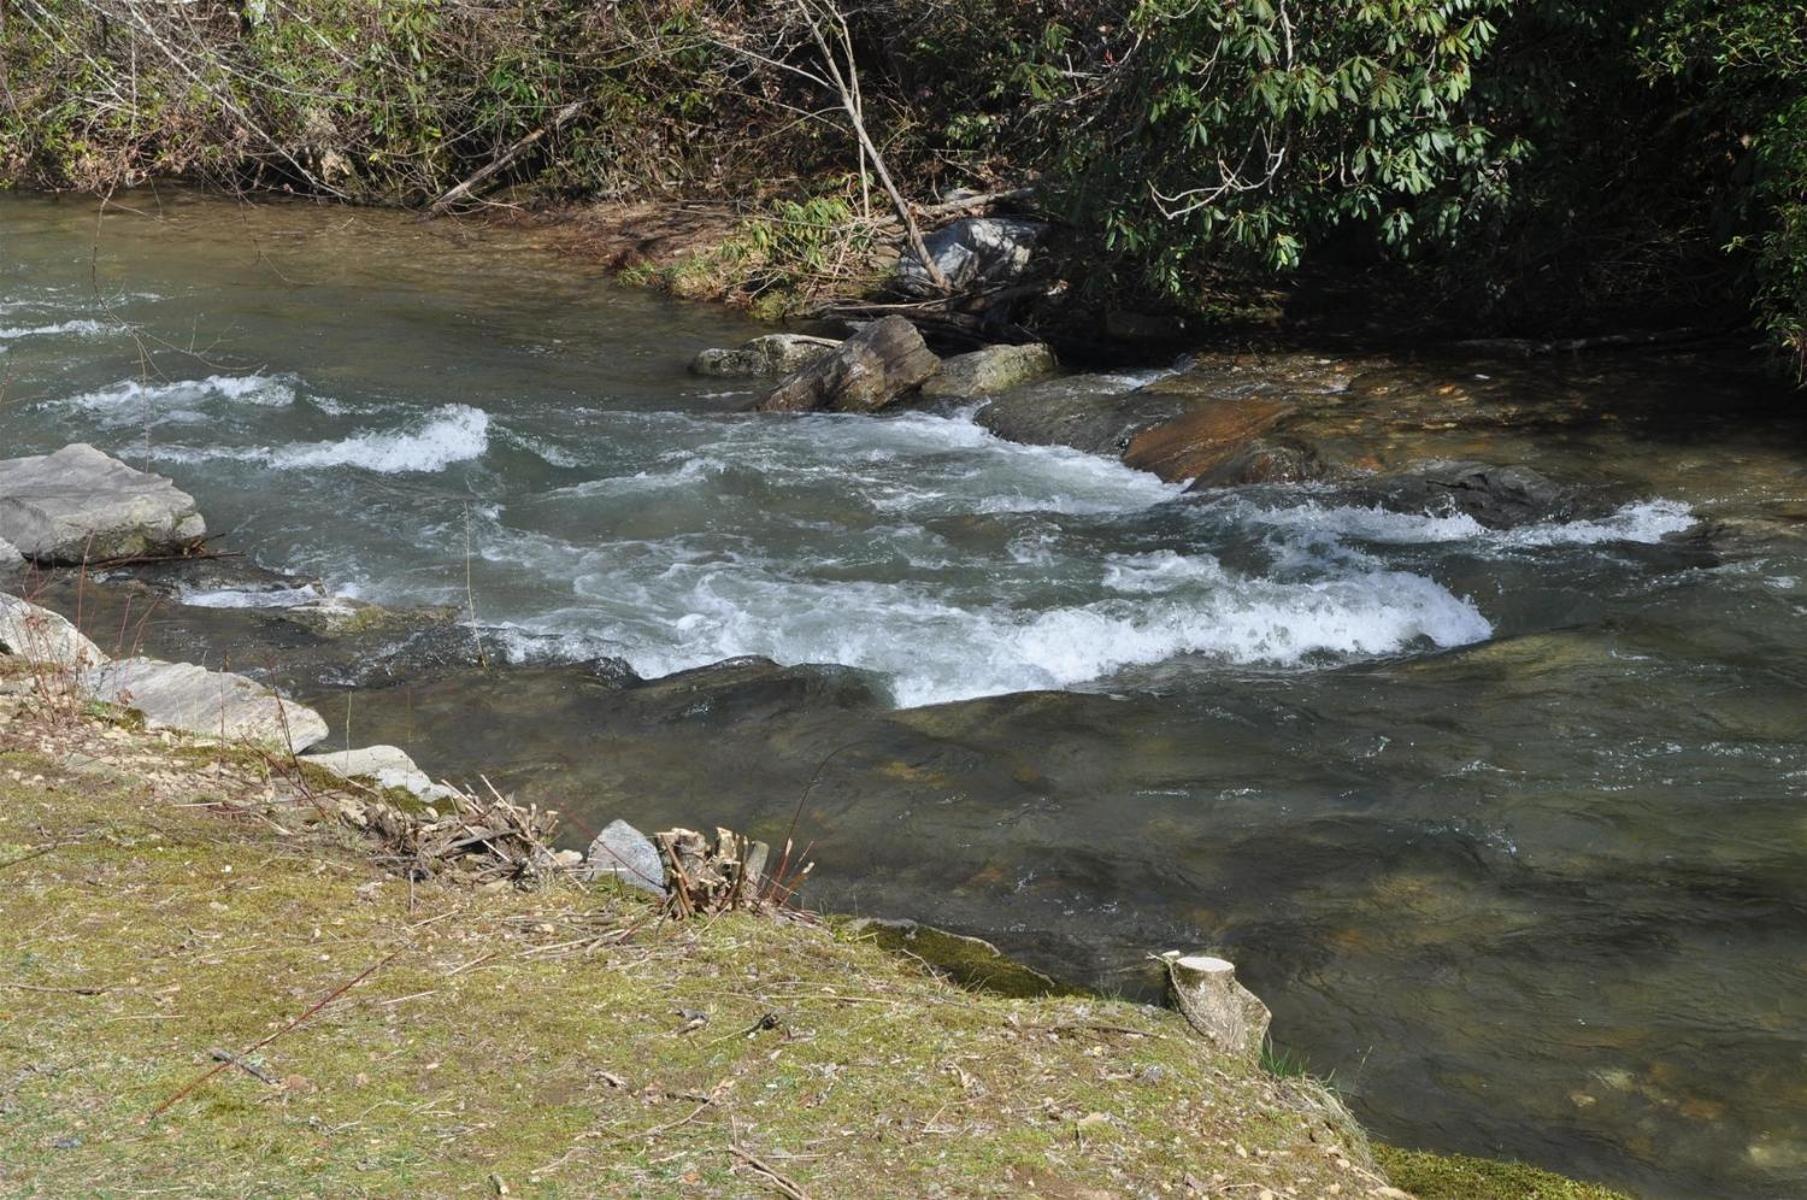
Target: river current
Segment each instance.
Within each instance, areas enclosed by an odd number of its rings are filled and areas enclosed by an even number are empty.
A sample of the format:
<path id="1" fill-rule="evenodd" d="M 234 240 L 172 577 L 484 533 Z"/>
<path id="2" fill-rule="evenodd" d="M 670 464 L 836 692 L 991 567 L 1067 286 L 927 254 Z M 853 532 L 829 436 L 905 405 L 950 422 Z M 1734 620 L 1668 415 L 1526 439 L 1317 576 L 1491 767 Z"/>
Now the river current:
<path id="1" fill-rule="evenodd" d="M 1219 948 L 1276 1011 L 1275 1038 L 1335 1081 L 1377 1135 L 1410 1143 L 1521 1157 L 1657 1198 L 1807 1196 L 1807 458 L 1800 404 L 1711 362 L 1524 368 L 1509 386 L 1580 394 L 1597 417 L 1509 441 L 1554 476 L 1610 484 L 1586 516 L 1496 531 L 1449 512 L 1385 511 L 1321 486 L 1257 486 L 1197 495 L 1099 456 L 999 440 L 960 406 L 881 417 L 747 415 L 753 384 L 689 376 L 689 356 L 763 331 L 730 315 L 619 288 L 517 233 L 477 233 L 340 209 L 256 207 L 144 191 L 100 214 L 92 203 L 0 196 L 0 455 L 38 453 L 81 439 L 179 481 L 227 547 L 362 600 L 473 610 L 486 646 L 516 668 L 339 698 L 361 740 L 401 740 L 439 774 L 487 772 L 592 828 L 619 814 L 645 826 L 730 824 L 780 838 L 802 790 L 821 906 L 911 916 L 982 934 L 1065 978 L 1134 994 L 1149 987 L 1148 950 Z M 745 656 L 850 670 L 799 676 L 779 701 L 691 703 L 676 683 L 623 692 L 577 680 L 568 666 L 612 657 L 651 680 Z M 1510 366 L 1440 363 L 1404 378 L 1425 390 L 1499 378 Z M 189 591 L 187 606 L 222 614 L 293 597 L 230 587 Z M 1153 364 L 1102 385 L 1136 389 L 1176 368 Z M 220 655 L 256 658 L 221 625 Z"/>

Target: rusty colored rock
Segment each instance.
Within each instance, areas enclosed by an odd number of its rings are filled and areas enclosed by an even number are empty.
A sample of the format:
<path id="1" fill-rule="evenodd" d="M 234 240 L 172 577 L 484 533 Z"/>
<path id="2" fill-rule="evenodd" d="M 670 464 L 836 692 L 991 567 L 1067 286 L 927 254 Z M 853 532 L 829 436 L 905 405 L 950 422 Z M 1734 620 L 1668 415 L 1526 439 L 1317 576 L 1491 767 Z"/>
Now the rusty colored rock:
<path id="1" fill-rule="evenodd" d="M 1295 405 L 1282 401 L 1260 398 L 1207 402 L 1170 421 L 1142 431 L 1133 438 L 1123 456 L 1126 465 L 1151 472 L 1168 482 L 1191 480 L 1209 472 L 1233 458 L 1295 410 Z"/>

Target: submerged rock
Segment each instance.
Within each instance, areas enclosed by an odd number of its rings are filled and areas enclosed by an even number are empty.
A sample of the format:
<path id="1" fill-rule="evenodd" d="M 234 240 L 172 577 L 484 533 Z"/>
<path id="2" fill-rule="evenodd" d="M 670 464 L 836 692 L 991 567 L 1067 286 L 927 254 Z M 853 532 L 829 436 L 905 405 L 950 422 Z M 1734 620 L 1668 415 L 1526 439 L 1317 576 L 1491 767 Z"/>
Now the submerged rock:
<path id="1" fill-rule="evenodd" d="M 286 699 L 271 689 L 242 675 L 211 671 L 191 664 L 163 662 L 146 658 L 130 658 L 85 671 L 83 682 L 94 699 L 138 711 L 150 728 L 166 728 L 232 741 L 245 740 L 281 750 L 303 750 L 323 740 L 329 732 L 325 721 L 312 709 Z"/>
<path id="2" fill-rule="evenodd" d="M 0 461 L 0 535 L 15 545 L 23 555 L 42 563 L 64 564 L 179 551 L 192 545 L 206 533 L 205 525 L 192 497 L 176 488 L 170 479 L 137 470 L 86 443 L 75 443 L 51 454 Z"/>
<path id="3" fill-rule="evenodd" d="M 992 400 L 975 418 L 979 424 L 1003 439 L 1030 445 L 1062 445 L 1087 452 L 1119 457 L 1139 433 L 1186 412 L 1185 398 L 1147 391 L 1132 378 L 1121 375 L 1099 374 L 1066 376 L 1018 387 Z"/>
<path id="4" fill-rule="evenodd" d="M 1293 404 L 1270 398 L 1208 401 L 1174 419 L 1142 431 L 1132 439 L 1122 458 L 1131 467 L 1149 471 L 1169 482 L 1195 479 L 1218 470 L 1244 453 L 1250 443 L 1297 410 Z M 1256 482 L 1246 478 L 1236 482 Z"/>
<path id="5" fill-rule="evenodd" d="M 1051 348 L 1041 343 L 1021 345 L 996 345 L 944 359 L 939 372 L 922 386 L 923 396 L 962 398 L 994 395 L 1055 373 L 1059 367 Z"/>
<path id="6" fill-rule="evenodd" d="M 853 935 L 868 937 L 887 949 L 912 955 L 965 987 L 997 995 L 1022 998 L 1076 994 L 1075 990 L 1004 955 L 995 945 L 980 938 L 952 933 L 908 919 L 863 918 L 852 921 L 844 928 Z"/>
<path id="7" fill-rule="evenodd" d="M 342 778 L 367 781 L 382 789 L 401 789 L 428 803 L 449 799 L 456 794 L 452 788 L 434 782 L 405 751 L 393 745 L 380 744 L 367 747 L 301 756 L 299 761 L 318 767 Z"/>
<path id="8" fill-rule="evenodd" d="M 938 370 L 941 361 L 929 350 L 915 327 L 902 317 L 890 316 L 865 326 L 831 353 L 782 380 L 756 408 L 766 412 L 799 412 L 819 410 L 866 412 L 877 410 L 924 383 Z"/>
<path id="9" fill-rule="evenodd" d="M 335 639 L 377 631 L 399 632 L 449 624 L 457 619 L 457 610 L 450 607 L 392 609 L 369 602 L 341 596 L 327 596 L 273 609 L 272 616 L 296 625 L 322 638 Z"/>
<path id="10" fill-rule="evenodd" d="M 80 668 L 96 667 L 108 662 L 108 656 L 70 622 L 58 614 L 13 596 L 0 594 L 0 653 L 17 656 L 37 665 Z"/>
<path id="11" fill-rule="evenodd" d="M 1403 475 L 1379 479 L 1357 486 L 1355 500 L 1398 511 L 1466 515 L 1489 529 L 1509 529 L 1524 525 L 1573 519 L 1581 506 L 1576 492 L 1527 467 L 1458 462 L 1435 465 Z"/>
<path id="12" fill-rule="evenodd" d="M 617 819 L 610 822 L 592 842 L 585 857 L 587 877 L 592 881 L 615 880 L 632 887 L 662 896 L 666 889 L 666 872 L 662 856 L 652 841 L 626 821 Z"/>
<path id="13" fill-rule="evenodd" d="M 923 246 L 951 289 L 961 291 L 985 284 L 1005 284 L 1021 278 L 1029 268 L 1036 247 L 1049 228 L 1045 223 L 1015 218 L 977 217 L 960 220 L 925 236 Z M 899 262 L 898 289 L 913 294 L 930 294 L 937 290 L 922 261 L 910 253 Z"/>
<path id="14" fill-rule="evenodd" d="M 754 338 L 735 348 L 708 348 L 701 351 L 692 359 L 689 369 L 699 375 L 722 377 L 782 376 L 801 369 L 831 353 L 842 344 L 837 340 L 793 333 L 775 333 Z"/>

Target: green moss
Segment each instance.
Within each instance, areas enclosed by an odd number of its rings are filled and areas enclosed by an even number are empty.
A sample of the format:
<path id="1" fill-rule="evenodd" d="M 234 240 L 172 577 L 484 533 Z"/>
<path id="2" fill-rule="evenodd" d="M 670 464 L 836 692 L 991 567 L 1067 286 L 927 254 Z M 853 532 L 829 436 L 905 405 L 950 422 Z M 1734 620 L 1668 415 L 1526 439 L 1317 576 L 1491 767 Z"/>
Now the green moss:
<path id="1" fill-rule="evenodd" d="M 1421 1200 L 1632 1200 L 1627 1195 L 1596 1185 L 1581 1183 L 1522 1163 L 1502 1162 L 1460 1155 L 1442 1155 L 1375 1144 L 1371 1147 L 1375 1158 L 1397 1186 L 1415 1194 Z"/>

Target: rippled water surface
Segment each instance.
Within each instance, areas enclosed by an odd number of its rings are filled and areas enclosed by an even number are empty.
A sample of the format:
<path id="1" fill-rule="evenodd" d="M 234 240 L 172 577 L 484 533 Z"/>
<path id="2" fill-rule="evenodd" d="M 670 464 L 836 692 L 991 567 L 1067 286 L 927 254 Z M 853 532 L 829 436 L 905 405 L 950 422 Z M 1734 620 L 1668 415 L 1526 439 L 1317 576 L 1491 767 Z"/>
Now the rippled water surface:
<path id="1" fill-rule="evenodd" d="M 1223 948 L 1276 1011 L 1275 1036 L 1335 1079 L 1378 1133 L 1413 1143 L 1521 1156 L 1658 1197 L 1807 1195 L 1807 457 L 1799 404 L 1720 363 L 1682 361 L 1390 366 L 1398 396 L 1485 384 L 1496 407 L 1563 394 L 1586 419 L 1503 422 L 1464 454 L 1529 463 L 1590 490 L 1585 516 L 1498 532 L 1446 513 L 1383 512 L 1326 488 L 1250 487 L 1199 497 L 1100 457 L 999 441 L 956 410 L 875 418 L 746 416 L 750 387 L 688 376 L 690 354 L 759 332 L 730 316 L 617 289 L 525 240 L 336 209 L 259 208 L 144 194 L 100 217 L 91 205 L 0 196 L 0 451 L 29 454 L 83 439 L 178 479 L 233 549 L 376 602 L 470 605 L 513 671 L 456 675 L 358 694 L 358 738 L 406 740 L 440 773 L 488 771 L 592 827 L 606 820 L 735 824 L 780 837 L 802 788 L 823 905 L 917 916 L 980 932 L 1069 977 L 1141 992 L 1148 949 Z M 702 675 L 624 691 L 557 665 L 615 656 L 649 679 L 743 655 L 856 669 L 860 674 Z M 268 598 L 214 590 L 222 652 L 248 656 L 229 614 Z M 1397 438 L 1454 437 L 1423 420 Z"/>

